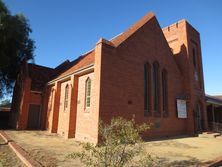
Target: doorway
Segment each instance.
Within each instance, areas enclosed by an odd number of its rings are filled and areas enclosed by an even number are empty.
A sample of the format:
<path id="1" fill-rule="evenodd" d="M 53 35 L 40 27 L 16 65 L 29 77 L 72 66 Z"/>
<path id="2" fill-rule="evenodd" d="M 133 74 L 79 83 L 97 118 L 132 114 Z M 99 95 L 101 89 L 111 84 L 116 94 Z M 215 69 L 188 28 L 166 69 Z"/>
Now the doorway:
<path id="1" fill-rule="evenodd" d="M 27 129 L 28 128 L 30 130 L 35 130 L 40 129 L 40 117 L 41 105 L 31 104 L 29 106 L 28 121 Z"/>
<path id="2" fill-rule="evenodd" d="M 197 132 L 201 132 L 203 130 L 202 119 L 202 111 L 200 103 L 197 103 L 197 104 L 194 111 L 195 121 L 195 131 Z"/>

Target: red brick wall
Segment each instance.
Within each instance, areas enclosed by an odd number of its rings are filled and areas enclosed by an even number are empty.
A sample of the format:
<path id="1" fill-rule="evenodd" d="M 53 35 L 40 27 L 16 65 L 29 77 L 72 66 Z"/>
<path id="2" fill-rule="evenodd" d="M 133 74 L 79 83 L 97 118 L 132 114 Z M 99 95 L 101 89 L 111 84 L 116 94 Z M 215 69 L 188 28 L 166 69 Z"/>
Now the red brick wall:
<path id="1" fill-rule="evenodd" d="M 15 128 L 20 129 L 26 129 L 27 127 L 28 114 L 29 104 L 30 92 L 31 84 L 31 80 L 30 78 L 26 78 L 24 81 L 23 87 L 24 85 L 22 96 L 21 102 L 19 108 L 19 115 L 17 125 L 17 127 Z"/>
<path id="2" fill-rule="evenodd" d="M 98 139 L 98 124 L 99 118 L 108 123 L 113 117 L 120 116 L 131 119 L 134 115 L 136 120 L 139 124 L 145 122 L 154 124 L 154 127 L 144 135 L 151 138 L 163 136 L 169 136 L 189 133 L 193 133 L 195 128 L 194 123 L 193 110 L 198 102 L 202 104 L 203 119 L 206 120 L 204 94 L 203 76 L 199 33 L 183 20 L 166 28 L 162 31 L 155 17 L 154 17 L 117 47 L 114 47 L 111 42 L 104 40 L 100 40 L 97 44 L 95 50 L 91 52 L 86 56 L 79 60 L 79 62 L 61 75 L 66 75 L 94 62 L 94 72 L 77 75 L 72 75 L 65 81 L 57 81 L 51 86 L 47 88 L 49 91 L 54 88 L 54 95 L 51 102 L 49 94 L 48 99 L 46 126 L 50 132 L 56 132 L 66 137 L 74 137 L 78 140 L 85 141 L 90 141 L 96 143 Z M 156 117 L 153 111 L 154 109 L 151 104 L 151 116 L 147 117 L 144 116 L 144 64 L 148 63 L 152 66 L 156 60 L 159 64 L 159 79 L 160 85 L 159 89 L 160 95 L 159 103 L 161 115 Z M 161 71 L 165 68 L 168 74 L 168 117 L 163 116 L 162 100 Z M 187 100 L 188 115 L 187 119 L 177 119 L 176 102 L 177 97 Z M 85 109 L 85 81 L 89 76 L 92 80 L 91 108 Z M 199 66 L 199 81 L 195 81 L 194 74 L 193 63 L 191 58 L 193 43 L 198 49 L 198 54 L 197 58 Z M 64 92 L 66 84 L 70 85 L 68 107 L 64 113 Z M 153 104 L 153 96 L 150 103 Z"/>
<path id="3" fill-rule="evenodd" d="M 19 111 L 19 115 L 16 128 L 19 129 L 27 129 L 28 116 L 29 112 L 29 105 L 32 104 L 37 104 L 42 106 L 42 94 L 39 92 L 31 91 L 31 79 L 27 77 L 27 78 L 24 79 L 23 84 L 23 92 L 21 94 L 21 101 L 20 103 L 18 113 Z"/>
<path id="4" fill-rule="evenodd" d="M 71 91 L 72 88 L 70 84 L 70 80 L 67 81 L 63 82 L 61 84 L 60 101 L 59 106 L 59 111 L 58 128 L 57 133 L 61 135 L 66 137 L 68 136 L 69 124 L 70 108 Z M 65 98 L 65 89 L 68 84 L 68 91 L 69 89 L 68 96 L 68 106 L 66 107 L 64 106 Z"/>
<path id="5" fill-rule="evenodd" d="M 187 94 L 183 86 L 183 77 L 170 50 L 159 25 L 156 19 L 154 17 L 140 29 L 119 46 L 116 49 L 104 43 L 102 48 L 101 77 L 100 100 L 100 117 L 102 120 L 109 121 L 112 117 L 121 116 L 128 118 L 132 118 L 135 114 L 135 118 L 138 123 L 147 122 L 152 122 L 157 127 L 150 130 L 147 136 L 152 137 L 181 134 L 186 133 L 187 127 L 187 119 L 178 119 L 176 111 L 176 98 L 183 97 Z M 162 115 L 162 105 L 160 105 L 161 116 L 156 118 L 153 114 L 151 117 L 144 117 L 144 63 L 148 62 L 152 65 L 153 61 L 158 61 L 160 68 L 160 72 L 164 67 L 168 73 L 168 104 L 169 116 L 165 118 Z M 160 98 L 160 104 L 162 104 L 162 100 Z M 160 86 L 160 93 L 162 88 Z"/>
<path id="6" fill-rule="evenodd" d="M 84 141 L 88 141 L 96 143 L 97 142 L 98 132 L 98 111 L 95 110 L 95 104 L 96 106 L 95 99 L 95 80 L 94 73 L 88 73 L 90 74 L 83 75 L 78 78 L 78 89 L 77 106 L 77 110 L 76 129 L 76 133 L 75 137 L 77 140 Z M 86 81 L 89 77 L 91 80 L 91 98 L 90 107 L 86 107 L 85 100 L 85 85 Z"/>
<path id="7" fill-rule="evenodd" d="M 42 94 L 39 92 L 32 92 L 31 90 L 29 100 L 29 104 L 35 104 L 42 105 Z"/>
<path id="8" fill-rule="evenodd" d="M 193 133 L 195 129 L 194 111 L 195 107 L 196 107 L 197 103 L 201 103 L 202 113 L 202 117 L 204 129 L 207 129 L 207 117 L 205 103 L 205 95 L 204 88 L 203 71 L 201 53 L 200 35 L 186 20 L 182 20 L 178 22 L 163 29 L 164 34 L 169 44 L 173 51 L 175 59 L 182 73 L 183 77 L 184 88 L 187 93 L 188 102 L 188 123 L 187 130 L 191 133 Z M 196 49 L 196 63 L 198 67 L 198 72 L 199 78 L 197 82 L 195 79 L 194 75 L 193 54 L 193 50 L 194 46 Z"/>

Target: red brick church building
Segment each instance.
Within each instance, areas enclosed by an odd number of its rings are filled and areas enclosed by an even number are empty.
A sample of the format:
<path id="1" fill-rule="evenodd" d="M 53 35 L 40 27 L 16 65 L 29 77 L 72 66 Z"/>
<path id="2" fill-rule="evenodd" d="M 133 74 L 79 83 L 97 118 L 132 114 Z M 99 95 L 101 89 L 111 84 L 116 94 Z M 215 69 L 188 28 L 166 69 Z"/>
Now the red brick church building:
<path id="1" fill-rule="evenodd" d="M 149 13 L 124 32 L 110 40 L 101 39 L 96 43 L 95 48 L 77 59 L 73 61 L 66 61 L 54 69 L 37 65 L 29 64 L 24 64 L 19 75 L 14 89 L 11 124 L 18 129 L 46 129 L 52 133 L 57 133 L 67 138 L 73 137 L 77 140 L 83 141 L 98 142 L 98 124 L 100 119 L 108 123 L 114 117 L 121 116 L 129 119 L 135 117 L 136 122 L 140 123 L 147 122 L 152 122 L 154 127 L 145 134 L 144 137 L 152 138 L 185 134 L 193 134 L 196 132 L 207 129 L 207 116 L 206 112 L 202 60 L 201 56 L 200 35 L 186 20 L 182 20 L 176 23 L 162 29 L 153 13 Z"/>

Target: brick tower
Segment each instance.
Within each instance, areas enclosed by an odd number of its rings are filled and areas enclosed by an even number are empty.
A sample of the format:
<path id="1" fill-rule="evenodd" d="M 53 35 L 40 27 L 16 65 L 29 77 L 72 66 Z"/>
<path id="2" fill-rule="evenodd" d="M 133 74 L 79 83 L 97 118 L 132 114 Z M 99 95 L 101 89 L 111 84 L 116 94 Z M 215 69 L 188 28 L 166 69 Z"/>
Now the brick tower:
<path id="1" fill-rule="evenodd" d="M 205 99 L 204 84 L 203 73 L 202 60 L 201 51 L 200 36 L 199 32 L 192 27 L 186 20 L 183 20 L 164 28 L 163 31 L 169 45 L 174 55 L 176 62 L 180 69 L 184 79 L 183 84 L 184 82 L 185 97 L 188 103 L 188 119 L 187 121 L 188 125 L 187 131 L 191 133 L 195 131 L 196 132 L 208 129 L 207 128 L 207 116 L 205 106 Z"/>

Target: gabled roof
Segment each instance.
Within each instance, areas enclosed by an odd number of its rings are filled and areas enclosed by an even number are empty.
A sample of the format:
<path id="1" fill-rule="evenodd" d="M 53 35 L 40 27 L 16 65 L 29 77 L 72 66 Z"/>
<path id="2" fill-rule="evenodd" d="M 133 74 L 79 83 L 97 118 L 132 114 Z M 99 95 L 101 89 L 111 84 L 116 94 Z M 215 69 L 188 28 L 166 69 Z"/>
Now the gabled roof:
<path id="1" fill-rule="evenodd" d="M 83 55 L 71 62 L 65 62 L 64 61 L 65 65 L 63 63 L 61 66 L 63 65 L 67 68 L 66 69 L 54 76 L 52 81 L 56 79 L 58 79 L 67 76 L 76 70 L 77 70 L 87 65 L 92 64 L 94 63 L 95 51 L 94 49 L 90 51 Z M 142 27 L 152 19 L 156 17 L 155 16 L 152 12 L 150 12 L 147 14 L 134 24 L 125 31 L 122 33 L 116 36 L 110 40 L 105 40 L 105 39 L 103 40 L 108 42 L 106 43 L 109 44 L 113 46 L 113 47 L 117 47 L 122 43 L 125 41 Z M 59 66 L 58 70 L 59 69 L 62 68 Z"/>
<path id="2" fill-rule="evenodd" d="M 105 39 L 103 40 L 108 42 L 106 43 L 109 44 L 115 47 L 117 47 L 122 43 L 125 41 L 137 31 L 152 19 L 156 17 L 155 16 L 152 12 L 150 12 L 147 14 L 134 24 L 125 31 L 122 33 L 116 36 L 110 40 L 105 40 Z M 90 64 L 90 63 L 92 64 L 94 63 L 95 51 L 94 49 L 81 56 L 73 61 L 69 63 L 67 70 L 65 70 L 59 74 L 54 77 L 54 79 L 56 79 L 64 77 L 70 74 L 76 70 Z"/>
<path id="3" fill-rule="evenodd" d="M 70 62 L 69 66 L 70 67 L 66 69 L 68 70 L 65 70 L 59 74 L 54 77 L 54 79 L 59 78 L 66 76 L 70 74 L 74 71 L 79 69 L 90 64 L 93 64 L 94 63 L 94 59 L 95 51 L 94 49 L 90 51 L 74 60 L 75 61 Z"/>
<path id="4" fill-rule="evenodd" d="M 129 28 L 125 31 L 117 36 L 110 40 L 114 45 L 115 46 L 117 47 L 118 46 L 127 39 L 139 29 L 153 18 L 156 16 L 151 12 L 150 12 L 147 14 Z"/>

